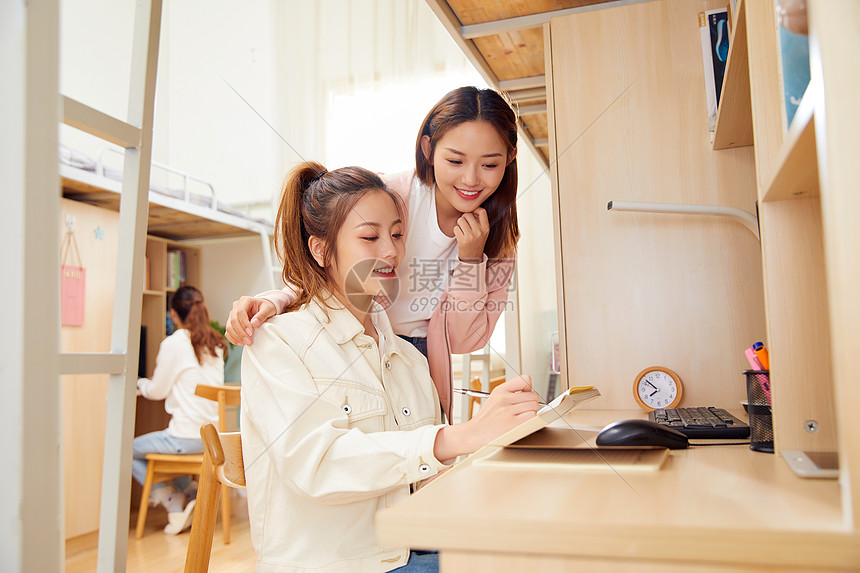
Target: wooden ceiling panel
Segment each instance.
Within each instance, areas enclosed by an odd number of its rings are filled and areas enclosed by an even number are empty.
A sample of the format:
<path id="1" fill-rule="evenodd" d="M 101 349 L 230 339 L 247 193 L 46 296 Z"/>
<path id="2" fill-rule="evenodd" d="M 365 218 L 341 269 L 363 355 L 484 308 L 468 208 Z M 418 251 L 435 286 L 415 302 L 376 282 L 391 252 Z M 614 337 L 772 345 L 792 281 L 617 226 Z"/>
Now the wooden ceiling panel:
<path id="1" fill-rule="evenodd" d="M 458 0 L 449 0 L 448 4 L 454 12 L 462 25 L 469 25 L 510 18 L 585 6 L 607 2 L 612 0 Z"/>
<path id="2" fill-rule="evenodd" d="M 539 152 L 543 158 L 546 165 L 550 164 L 549 154 L 549 150 L 548 146 L 542 146 L 537 148 Z"/>
<path id="3" fill-rule="evenodd" d="M 500 83 L 519 79 L 545 76 L 544 42 L 542 22 L 549 17 L 526 18 L 496 25 L 492 22 L 610 3 L 616 0 L 426 0 L 431 8 L 473 64 L 478 67 L 494 87 L 499 88 Z M 544 162 L 548 164 L 549 149 L 545 144 L 547 136 L 546 112 L 522 115 L 523 136 L 531 139 Z M 531 104 L 538 101 L 545 101 L 546 95 L 544 87 L 524 84 L 535 82 L 517 83 L 507 85 L 523 85 L 522 89 L 510 91 L 511 99 L 522 104 Z M 479 29 L 464 30 L 464 27 L 487 23 Z"/>
<path id="4" fill-rule="evenodd" d="M 521 119 L 524 126 L 533 139 L 544 138 L 548 137 L 547 117 L 546 114 L 537 114 L 525 116 Z"/>
<path id="5" fill-rule="evenodd" d="M 478 38 L 474 40 L 475 45 L 484 57 L 493 72 L 499 80 L 504 80 L 545 75 L 544 46 L 543 32 L 541 28 L 535 28 Z"/>

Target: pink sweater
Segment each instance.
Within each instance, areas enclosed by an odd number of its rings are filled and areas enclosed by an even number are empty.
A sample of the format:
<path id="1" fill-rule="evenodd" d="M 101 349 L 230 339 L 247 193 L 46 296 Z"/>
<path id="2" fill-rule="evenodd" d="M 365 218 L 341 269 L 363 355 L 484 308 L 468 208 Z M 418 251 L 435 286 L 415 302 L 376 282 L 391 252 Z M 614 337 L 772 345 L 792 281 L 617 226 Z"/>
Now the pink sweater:
<path id="1" fill-rule="evenodd" d="M 452 423 L 451 413 L 453 398 L 451 354 L 466 354 L 480 349 L 486 346 L 498 319 L 504 309 L 514 269 L 513 259 L 503 259 L 488 267 L 486 254 L 481 263 L 466 263 L 457 259 L 449 286 L 441 298 L 429 321 L 427 339 L 429 368 L 448 422 Z M 409 206 L 409 199 L 415 170 L 381 176 L 388 187 L 402 197 L 405 205 Z M 280 314 L 296 298 L 290 287 L 280 290 L 267 292 L 257 295 L 272 302 Z M 412 236 L 407 236 L 407 241 L 416 240 Z M 398 325 L 393 324 L 393 330 L 397 333 Z"/>

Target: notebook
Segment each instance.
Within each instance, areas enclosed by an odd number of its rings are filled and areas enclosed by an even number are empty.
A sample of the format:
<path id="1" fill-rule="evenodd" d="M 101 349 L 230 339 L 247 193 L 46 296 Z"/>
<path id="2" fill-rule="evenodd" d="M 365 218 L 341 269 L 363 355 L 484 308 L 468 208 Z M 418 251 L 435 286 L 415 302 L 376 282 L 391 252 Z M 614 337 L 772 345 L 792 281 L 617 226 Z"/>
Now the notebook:
<path id="1" fill-rule="evenodd" d="M 466 457 L 445 474 L 450 475 L 498 451 L 540 431 L 544 429 L 555 430 L 545 427 L 550 423 L 554 422 L 570 411 L 601 395 L 599 391 L 591 385 L 584 387 L 575 387 L 568 389 L 538 411 L 536 416 L 522 423 Z M 570 428 L 560 428 L 561 432 L 552 431 L 535 435 L 534 440 L 545 440 L 549 437 L 549 443 L 545 447 L 563 447 L 570 447 L 571 441 L 576 440 L 577 432 Z M 582 444 L 581 439 L 576 442 Z"/>
<path id="2" fill-rule="evenodd" d="M 621 469 L 656 470 L 662 466 L 668 456 L 667 448 L 646 447 L 642 448 L 592 448 L 587 445 L 579 430 L 573 427 L 546 427 L 572 410 L 600 396 L 600 392 L 592 386 L 570 388 L 540 410 L 535 417 L 530 419 L 491 442 L 487 447 L 473 455 L 471 462 L 477 465 L 503 465 L 510 468 L 561 468 L 573 470 L 596 470 L 600 471 Z"/>
<path id="3" fill-rule="evenodd" d="M 492 441 L 489 446 L 507 446 L 544 428 L 551 423 L 557 420 L 567 413 L 583 404 L 600 396 L 600 392 L 592 386 L 576 387 L 568 389 L 538 411 L 536 416 L 528 420 Z"/>

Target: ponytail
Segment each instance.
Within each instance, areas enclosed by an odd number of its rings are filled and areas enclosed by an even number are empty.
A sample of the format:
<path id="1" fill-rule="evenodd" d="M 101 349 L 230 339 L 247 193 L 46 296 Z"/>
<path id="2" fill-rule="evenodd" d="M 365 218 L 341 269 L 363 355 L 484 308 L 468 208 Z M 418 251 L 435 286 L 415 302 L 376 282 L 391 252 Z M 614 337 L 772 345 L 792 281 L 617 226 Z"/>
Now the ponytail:
<path id="1" fill-rule="evenodd" d="M 283 262 L 282 278 L 285 284 L 291 284 L 300 288 L 299 299 L 289 306 L 290 311 L 310 299 L 305 293 L 319 293 L 326 287 L 328 279 L 324 268 L 316 264 L 309 249 L 309 237 L 320 232 L 311 222 L 311 232 L 303 222 L 303 207 L 308 213 L 308 219 L 317 219 L 321 211 L 327 211 L 311 193 L 304 197 L 311 184 L 319 182 L 327 172 L 321 164 L 314 162 L 304 162 L 295 167 L 288 176 L 282 188 L 280 205 L 276 218 L 274 240 L 276 252 Z M 328 265 L 332 253 L 326 248 L 324 267 Z M 326 233 L 322 232 L 321 236 L 325 237 Z"/>
<path id="2" fill-rule="evenodd" d="M 202 363 L 203 352 L 212 356 L 217 356 L 216 348 L 221 348 L 223 352 L 223 357 L 227 357 L 228 349 L 225 338 L 211 326 L 210 317 L 201 292 L 193 286 L 183 286 L 178 289 L 172 298 L 171 307 L 177 314 L 183 325 L 189 332 L 191 341 L 198 363 Z"/>

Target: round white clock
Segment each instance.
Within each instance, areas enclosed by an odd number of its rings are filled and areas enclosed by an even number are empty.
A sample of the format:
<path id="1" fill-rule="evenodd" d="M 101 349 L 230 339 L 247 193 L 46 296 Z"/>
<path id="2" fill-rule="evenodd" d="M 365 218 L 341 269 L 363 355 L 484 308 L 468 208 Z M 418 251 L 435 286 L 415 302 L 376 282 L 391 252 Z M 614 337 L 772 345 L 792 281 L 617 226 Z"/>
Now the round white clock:
<path id="1" fill-rule="evenodd" d="M 654 366 L 645 369 L 637 375 L 633 385 L 633 391 L 634 397 L 639 406 L 648 411 L 660 408 L 673 408 L 677 406 L 681 399 L 683 392 L 682 382 L 675 372 L 667 368 L 659 366 Z"/>

